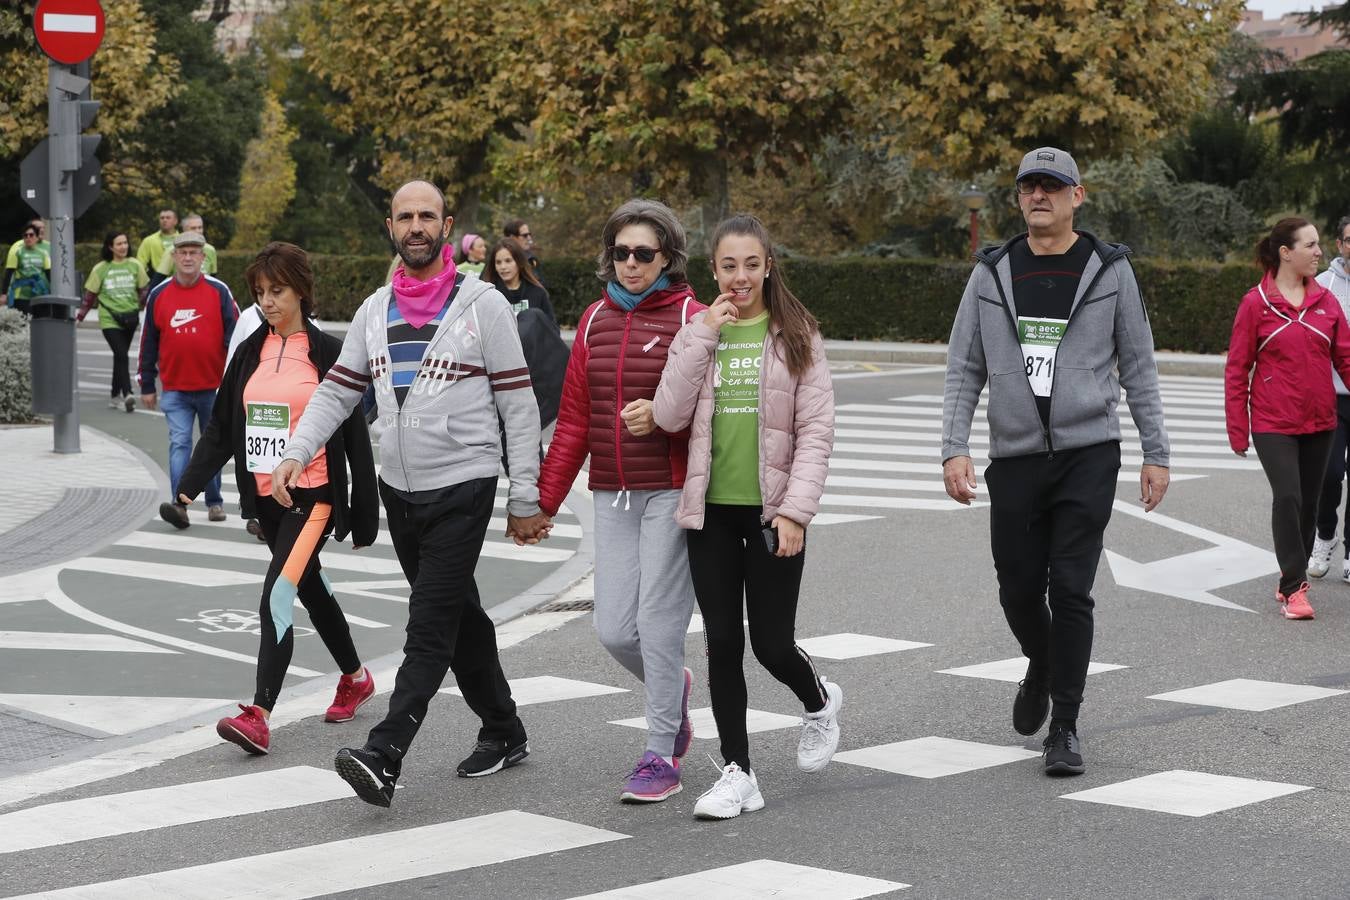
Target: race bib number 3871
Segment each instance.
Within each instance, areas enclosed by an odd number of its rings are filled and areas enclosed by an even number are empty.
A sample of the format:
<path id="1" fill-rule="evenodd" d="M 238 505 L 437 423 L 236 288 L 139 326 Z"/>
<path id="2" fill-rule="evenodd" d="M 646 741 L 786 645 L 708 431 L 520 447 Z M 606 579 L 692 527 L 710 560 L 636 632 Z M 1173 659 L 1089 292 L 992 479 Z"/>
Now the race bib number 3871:
<path id="1" fill-rule="evenodd" d="M 1060 343 L 1068 320 L 1024 317 L 1018 317 L 1018 333 L 1027 376 L 1034 394 L 1039 397 L 1050 397 L 1057 349 Z"/>
<path id="2" fill-rule="evenodd" d="M 247 472 L 271 474 L 280 462 L 285 452 L 290 432 L 290 410 L 288 404 L 275 402 L 247 402 L 246 409 L 245 442 Z"/>

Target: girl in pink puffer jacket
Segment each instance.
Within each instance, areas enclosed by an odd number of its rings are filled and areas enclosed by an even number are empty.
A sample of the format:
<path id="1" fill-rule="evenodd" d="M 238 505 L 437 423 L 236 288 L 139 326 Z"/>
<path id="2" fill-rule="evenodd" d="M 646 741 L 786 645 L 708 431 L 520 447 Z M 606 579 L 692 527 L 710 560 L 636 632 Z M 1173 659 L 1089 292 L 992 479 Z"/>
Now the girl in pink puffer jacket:
<path id="1" fill-rule="evenodd" d="M 725 764 L 718 782 L 695 803 L 696 818 L 727 819 L 765 804 L 750 765 L 746 727 L 747 695 L 743 669 L 742 609 L 748 619 L 752 649 L 760 663 L 799 698 L 805 707 L 798 751 L 798 768 L 813 773 L 828 764 L 838 744 L 842 690 L 819 676 L 810 657 L 794 643 L 795 615 L 804 561 L 805 530 L 818 509 L 833 443 L 834 407 L 831 379 L 817 322 L 787 287 L 773 260 L 769 233 L 755 216 L 738 215 L 719 224 L 712 241 L 713 265 L 721 293 L 711 307 L 680 330 L 671 348 L 652 407 L 657 426 L 673 433 L 690 427 L 688 467 L 675 520 L 686 529 L 690 570 L 705 629 L 711 700 Z"/>

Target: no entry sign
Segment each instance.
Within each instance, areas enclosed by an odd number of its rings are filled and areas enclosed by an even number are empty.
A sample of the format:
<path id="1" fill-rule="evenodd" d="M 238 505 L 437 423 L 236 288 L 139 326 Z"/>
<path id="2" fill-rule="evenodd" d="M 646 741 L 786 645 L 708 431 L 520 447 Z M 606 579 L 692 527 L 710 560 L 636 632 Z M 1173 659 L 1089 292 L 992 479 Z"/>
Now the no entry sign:
<path id="1" fill-rule="evenodd" d="M 73 65 L 84 61 L 94 54 L 103 39 L 105 26 L 104 14 L 99 0 L 39 0 L 35 9 L 33 26 L 36 38 L 43 51 L 56 62 Z"/>

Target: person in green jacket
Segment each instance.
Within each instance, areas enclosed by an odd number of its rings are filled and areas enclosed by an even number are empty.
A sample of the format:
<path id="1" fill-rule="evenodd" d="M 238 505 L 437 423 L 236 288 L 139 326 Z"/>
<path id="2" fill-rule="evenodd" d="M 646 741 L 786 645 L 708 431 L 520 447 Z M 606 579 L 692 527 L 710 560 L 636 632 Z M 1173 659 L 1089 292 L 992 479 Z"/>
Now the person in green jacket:
<path id="1" fill-rule="evenodd" d="M 178 217 L 173 209 L 162 209 L 159 214 L 159 230 L 147 236 L 141 241 L 135 257 L 145 269 L 150 280 L 150 286 L 154 287 L 168 275 L 161 271 L 166 262 L 172 272 L 172 254 L 174 237 L 178 234 Z"/>
<path id="2" fill-rule="evenodd" d="M 37 246 L 50 256 L 50 242 L 45 239 L 45 221 L 41 218 L 33 218 L 27 223 L 27 227 L 35 228 L 38 237 Z M 13 243 L 9 248 L 6 259 L 6 268 L 18 268 L 18 254 L 25 243 L 22 238 Z"/>
<path id="3" fill-rule="evenodd" d="M 101 331 L 113 354 L 113 370 L 109 406 L 113 408 L 123 407 L 129 414 L 135 410 L 135 402 L 129 372 L 129 350 L 139 323 L 139 311 L 143 306 L 149 283 L 147 272 L 138 259 L 129 256 L 130 243 L 126 233 L 114 231 L 106 235 L 101 252 L 102 260 L 93 267 L 84 285 L 85 295 L 77 320 L 82 322 L 90 309 L 97 303 Z"/>

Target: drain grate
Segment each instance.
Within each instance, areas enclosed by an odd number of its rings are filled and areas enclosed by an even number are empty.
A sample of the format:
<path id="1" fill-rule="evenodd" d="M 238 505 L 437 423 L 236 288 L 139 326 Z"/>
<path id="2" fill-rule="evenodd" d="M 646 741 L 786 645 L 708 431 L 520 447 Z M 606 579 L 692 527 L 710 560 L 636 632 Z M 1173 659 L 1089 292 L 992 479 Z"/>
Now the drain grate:
<path id="1" fill-rule="evenodd" d="M 594 609 L 593 599 L 586 599 L 555 601 L 533 611 L 536 613 L 559 612 L 573 612 L 590 611 Z"/>

